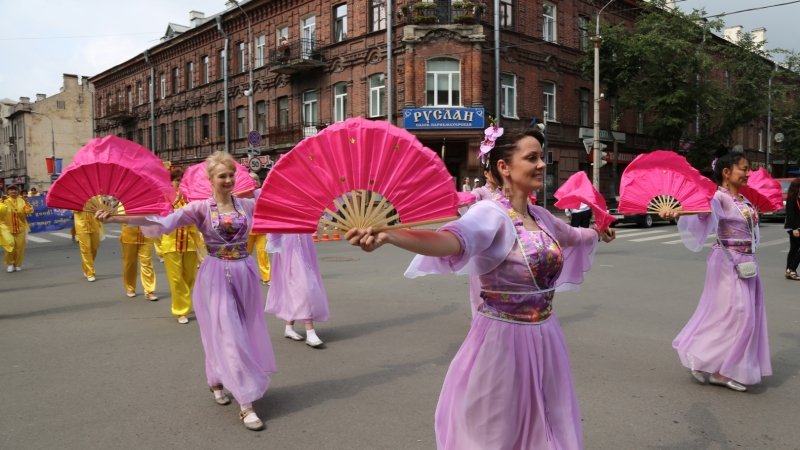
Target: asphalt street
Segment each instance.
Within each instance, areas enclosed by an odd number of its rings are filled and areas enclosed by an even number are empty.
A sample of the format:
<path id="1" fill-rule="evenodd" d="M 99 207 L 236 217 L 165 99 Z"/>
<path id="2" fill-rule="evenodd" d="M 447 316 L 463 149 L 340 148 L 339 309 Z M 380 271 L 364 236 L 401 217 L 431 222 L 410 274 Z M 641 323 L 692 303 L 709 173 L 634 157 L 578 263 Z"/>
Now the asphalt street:
<path id="1" fill-rule="evenodd" d="M 0 274 L 0 377 L 3 394 L 0 409 L 0 447 L 10 449 L 245 449 L 249 448 L 334 450 L 434 449 L 433 415 L 444 374 L 470 325 L 466 278 L 439 275 L 413 280 L 401 276 L 412 255 L 394 248 L 383 248 L 370 255 L 338 241 L 316 246 L 331 307 L 331 320 L 316 327 L 326 347 L 318 350 L 282 337 L 282 322 L 266 315 L 279 369 L 266 396 L 254 405 L 267 426 L 263 432 L 249 432 L 239 423 L 236 405 L 216 406 L 205 384 L 202 349 L 196 322 L 179 326 L 169 313 L 169 291 L 162 265 L 157 263 L 159 302 L 125 296 L 121 281 L 118 229 L 111 228 L 99 251 L 97 283 L 88 283 L 82 278 L 77 248 L 65 233 L 33 234 L 23 272 Z M 649 229 L 619 227 L 619 239 L 598 249 L 593 269 L 580 291 L 557 294 L 554 307 L 569 345 L 587 449 L 800 449 L 797 413 L 800 402 L 800 283 L 782 277 L 789 242 L 779 222 L 762 225 L 761 272 L 766 295 L 773 374 L 746 393 L 693 383 L 670 345 L 697 305 L 703 284 L 708 250 L 693 254 L 678 242 L 676 226 L 662 224 Z"/>

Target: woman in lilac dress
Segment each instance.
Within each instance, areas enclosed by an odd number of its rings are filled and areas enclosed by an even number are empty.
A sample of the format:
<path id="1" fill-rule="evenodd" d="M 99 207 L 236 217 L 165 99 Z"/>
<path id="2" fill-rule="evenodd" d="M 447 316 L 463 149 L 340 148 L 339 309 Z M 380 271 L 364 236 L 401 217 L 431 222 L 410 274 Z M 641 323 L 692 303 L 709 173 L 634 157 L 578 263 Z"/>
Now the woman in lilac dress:
<path id="1" fill-rule="evenodd" d="M 738 191 L 746 184 L 750 169 L 748 161 L 742 153 L 723 152 L 713 163 L 715 179 L 720 185 L 711 202 L 711 213 L 681 216 L 677 224 L 685 245 L 692 251 L 701 251 L 709 234 L 716 233 L 716 240 L 709 255 L 704 289 L 695 312 L 673 342 L 682 363 L 698 382 L 724 386 L 737 391 L 746 391 L 746 385 L 758 384 L 762 377 L 772 375 L 767 332 L 767 320 L 760 277 L 757 272 L 752 278 L 740 278 L 735 265 L 748 262 L 758 264 L 754 253 L 759 237 L 757 210 Z M 665 218 L 674 218 L 674 215 L 665 214 Z"/>
<path id="2" fill-rule="evenodd" d="M 317 335 L 314 328 L 314 322 L 327 321 L 329 317 L 328 298 L 321 278 L 316 252 L 311 235 L 305 234 L 279 234 L 271 233 L 268 238 L 267 251 L 272 254 L 273 275 L 270 288 L 267 295 L 265 311 L 275 315 L 286 322 L 284 337 L 298 341 L 305 340 L 306 344 L 317 349 L 324 343 Z M 306 336 L 305 338 L 294 330 L 293 325 L 296 320 L 303 320 L 305 327 Z"/>
<path id="3" fill-rule="evenodd" d="M 195 225 L 203 235 L 208 252 L 198 271 L 192 295 L 193 304 L 205 353 L 205 365 L 207 381 L 217 404 L 231 403 L 223 388 L 228 390 L 240 405 L 239 417 L 247 428 L 253 430 L 263 429 L 263 424 L 252 408 L 252 403 L 264 395 L 276 370 L 275 358 L 263 314 L 263 302 L 256 263 L 248 254 L 246 249 L 248 234 L 252 226 L 255 202 L 254 198 L 237 198 L 232 195 L 234 184 L 235 162 L 228 153 L 216 152 L 207 158 L 208 175 L 212 186 L 212 197 L 206 200 L 194 201 L 164 217 L 129 218 L 98 213 L 98 218 L 107 222 L 130 222 L 141 226 L 145 235 L 155 237 L 183 226 Z"/>
<path id="4" fill-rule="evenodd" d="M 478 202 L 461 218 L 436 231 L 407 229 L 378 232 L 355 229 L 348 231 L 345 238 L 369 252 L 387 242 L 418 254 L 405 274 L 410 278 L 435 273 L 456 273 L 480 276 L 482 302 L 473 320 L 467 337 L 451 363 L 442 388 L 435 417 L 437 447 L 441 450 L 479 450 L 579 449 L 583 447 L 580 415 L 573 385 L 568 353 L 560 326 L 551 306 L 555 291 L 577 287 L 589 269 L 598 240 L 612 241 L 614 232 L 600 233 L 595 229 L 574 229 L 545 210 L 528 204 L 528 194 L 542 186 L 545 168 L 542 152 L 543 135 L 537 128 L 498 139 L 488 129 L 489 165 L 501 190 L 493 199 Z"/>

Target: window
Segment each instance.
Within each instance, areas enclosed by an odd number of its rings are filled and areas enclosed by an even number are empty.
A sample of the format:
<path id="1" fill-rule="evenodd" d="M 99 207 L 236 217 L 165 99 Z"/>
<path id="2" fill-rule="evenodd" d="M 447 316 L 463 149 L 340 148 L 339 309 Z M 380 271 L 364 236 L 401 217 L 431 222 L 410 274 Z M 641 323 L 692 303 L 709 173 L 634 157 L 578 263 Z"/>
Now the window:
<path id="1" fill-rule="evenodd" d="M 309 59 L 315 47 L 316 41 L 316 16 L 310 16 L 301 20 L 301 58 Z"/>
<path id="2" fill-rule="evenodd" d="M 513 0 L 500 0 L 500 24 L 501 28 L 506 29 L 514 29 L 514 5 Z"/>
<path id="3" fill-rule="evenodd" d="M 461 101 L 460 96 L 460 69 L 458 60 L 443 58 L 437 58 L 427 61 L 426 82 L 426 98 L 427 106 L 459 106 Z"/>
<path id="4" fill-rule="evenodd" d="M 219 54 L 218 65 L 218 69 L 219 79 L 222 79 L 224 76 L 224 72 L 226 68 L 226 60 L 225 51 L 226 50 L 222 49 Z"/>
<path id="5" fill-rule="evenodd" d="M 555 83 L 551 82 L 543 82 L 543 104 L 544 106 L 543 111 L 545 122 L 550 121 L 557 121 L 556 108 L 556 87 Z"/>
<path id="6" fill-rule="evenodd" d="M 224 111 L 218 111 L 217 116 L 217 137 L 222 139 L 225 135 L 225 115 Z"/>
<path id="7" fill-rule="evenodd" d="M 148 90 L 145 98 L 148 100 L 152 100 L 151 95 L 155 98 L 153 80 L 151 77 L 147 77 L 147 82 Z"/>
<path id="8" fill-rule="evenodd" d="M 516 76 L 512 74 L 501 74 L 501 88 L 502 92 L 501 103 L 501 116 L 512 118 L 517 118 L 516 97 Z"/>
<path id="9" fill-rule="evenodd" d="M 210 119 L 208 114 L 203 114 L 201 117 L 201 138 L 205 144 L 210 138 Z"/>
<path id="10" fill-rule="evenodd" d="M 333 118 L 334 122 L 340 122 L 345 120 L 347 108 L 347 86 L 345 82 L 334 84 Z"/>
<path id="11" fill-rule="evenodd" d="M 543 32 L 542 36 L 543 40 L 550 42 L 555 42 L 557 37 L 556 34 L 556 6 L 551 3 L 544 3 L 543 8 Z"/>
<path id="12" fill-rule="evenodd" d="M 159 150 L 166 150 L 167 148 L 167 125 L 165 124 L 161 124 L 159 128 L 159 141 L 157 145 L 158 145 Z"/>
<path id="13" fill-rule="evenodd" d="M 255 67 L 262 67 L 265 62 L 265 43 L 266 35 L 261 35 L 256 38 L 256 54 Z"/>
<path id="14" fill-rule="evenodd" d="M 636 133 L 639 134 L 643 134 L 644 132 L 644 116 L 643 112 L 639 111 L 638 113 L 637 111 L 636 124 Z"/>
<path id="15" fill-rule="evenodd" d="M 194 88 L 194 75 L 195 77 L 194 68 L 194 62 L 187 62 L 185 69 L 185 86 L 187 90 Z"/>
<path id="16" fill-rule="evenodd" d="M 171 76 L 171 94 L 175 94 L 180 91 L 179 90 L 179 69 L 176 67 L 172 69 Z"/>
<path id="17" fill-rule="evenodd" d="M 265 135 L 267 132 L 267 119 L 266 115 L 267 111 L 267 106 L 265 101 L 261 101 L 256 103 L 255 107 L 256 111 L 256 129 L 261 135 Z"/>
<path id="18" fill-rule="evenodd" d="M 194 118 L 186 118 L 186 146 L 192 146 L 195 144 L 194 139 L 195 132 L 194 127 Z"/>
<path id="19" fill-rule="evenodd" d="M 202 64 L 201 83 L 206 84 L 210 82 L 210 60 L 209 56 L 202 56 Z"/>
<path id="20" fill-rule="evenodd" d="M 333 17 L 334 15 L 333 34 L 333 42 L 341 42 L 347 38 L 347 4 L 342 4 L 340 5 L 334 6 Z"/>
<path id="21" fill-rule="evenodd" d="M 372 32 L 386 29 L 387 23 L 387 19 L 386 0 L 370 0 L 369 29 Z"/>
<path id="22" fill-rule="evenodd" d="M 287 96 L 277 98 L 278 116 L 278 126 L 281 128 L 287 128 L 289 124 L 289 100 Z"/>
<path id="23" fill-rule="evenodd" d="M 289 31 L 288 27 L 282 27 L 277 29 L 276 34 L 276 45 L 280 45 L 283 40 L 284 40 L 288 41 L 289 35 Z"/>
<path id="24" fill-rule="evenodd" d="M 58 100 L 56 103 L 57 109 L 61 109 L 62 110 L 66 109 L 66 102 L 61 100 Z"/>
<path id="25" fill-rule="evenodd" d="M 238 45 L 237 65 L 238 73 L 242 73 L 246 70 L 245 55 L 245 49 L 246 45 L 244 42 L 240 42 Z"/>
<path id="26" fill-rule="evenodd" d="M 143 86 L 141 81 L 137 81 L 136 83 L 137 97 L 137 104 L 140 105 L 144 103 L 144 95 Z"/>
<path id="27" fill-rule="evenodd" d="M 180 145 L 181 137 L 181 130 L 180 121 L 174 121 L 172 125 L 173 137 L 173 149 L 177 149 L 180 148 L 181 144 Z"/>
<path id="28" fill-rule="evenodd" d="M 133 95 L 132 86 L 128 85 L 127 87 L 126 85 L 126 108 L 128 111 L 132 111 L 133 103 Z"/>
<path id="29" fill-rule="evenodd" d="M 589 17 L 580 15 L 579 14 L 577 24 L 579 40 L 578 44 L 580 50 L 589 50 L 589 25 L 590 27 Z"/>
<path id="30" fill-rule="evenodd" d="M 385 99 L 385 77 L 383 73 L 379 74 L 371 75 L 368 80 L 369 90 L 369 117 L 379 117 L 385 115 L 384 107 Z"/>
<path id="31" fill-rule="evenodd" d="M 160 98 L 163 99 L 166 97 L 166 78 L 164 72 L 160 73 Z"/>
<path id="32" fill-rule="evenodd" d="M 139 145 L 144 145 L 144 129 L 139 128 L 138 130 L 137 128 L 136 141 Z"/>
<path id="33" fill-rule="evenodd" d="M 588 89 L 579 89 L 579 110 L 580 118 L 579 116 L 580 126 L 587 127 L 590 125 L 590 93 Z"/>
<path id="34" fill-rule="evenodd" d="M 242 106 L 236 108 L 235 112 L 236 116 L 236 138 L 245 138 L 247 133 L 246 124 L 246 108 Z"/>
<path id="35" fill-rule="evenodd" d="M 302 93 L 303 105 L 303 113 L 304 137 L 312 136 L 318 133 L 316 126 L 319 120 L 318 105 L 318 91 L 307 91 Z"/>

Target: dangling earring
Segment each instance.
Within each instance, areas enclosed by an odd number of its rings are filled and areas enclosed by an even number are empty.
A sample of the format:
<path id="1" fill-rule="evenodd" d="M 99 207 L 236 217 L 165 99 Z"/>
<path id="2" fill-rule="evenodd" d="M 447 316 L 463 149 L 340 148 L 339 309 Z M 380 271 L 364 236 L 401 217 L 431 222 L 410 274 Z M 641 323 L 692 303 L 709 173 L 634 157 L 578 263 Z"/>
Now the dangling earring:
<path id="1" fill-rule="evenodd" d="M 506 178 L 504 181 L 502 191 L 503 189 L 503 194 L 506 198 L 510 200 L 512 198 L 513 190 L 511 186 L 510 179 Z"/>

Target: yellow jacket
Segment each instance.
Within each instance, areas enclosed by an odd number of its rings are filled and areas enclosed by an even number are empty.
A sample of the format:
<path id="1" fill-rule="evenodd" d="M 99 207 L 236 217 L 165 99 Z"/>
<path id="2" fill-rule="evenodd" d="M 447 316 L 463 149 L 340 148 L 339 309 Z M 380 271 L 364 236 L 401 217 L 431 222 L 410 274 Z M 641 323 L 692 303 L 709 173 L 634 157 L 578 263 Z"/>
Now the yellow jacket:
<path id="1" fill-rule="evenodd" d="M 81 211 L 73 211 L 74 218 L 75 234 L 93 234 L 102 230 L 102 225 L 94 216 L 91 212 Z"/>
<path id="2" fill-rule="evenodd" d="M 33 206 L 22 197 L 19 196 L 15 198 L 8 197 L 1 202 L 6 206 L 7 210 L 5 214 L 1 214 L 4 216 L 3 221 L 9 229 L 12 234 L 26 233 L 30 229 L 26 217 L 34 212 Z"/>
<path id="3" fill-rule="evenodd" d="M 195 251 L 200 247 L 204 245 L 201 235 L 194 225 L 177 228 L 169 234 L 165 234 L 160 237 L 160 242 L 159 246 L 162 253 L 166 253 L 177 252 L 181 253 Z M 187 204 L 187 202 L 180 193 L 173 204 L 173 209 L 177 209 L 181 208 Z"/>
<path id="4" fill-rule="evenodd" d="M 153 243 L 154 240 L 151 238 L 146 238 L 143 234 L 138 226 L 133 226 L 122 223 L 120 239 L 121 243 L 126 244 L 148 244 Z"/>

